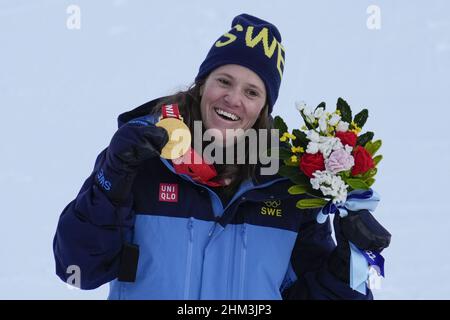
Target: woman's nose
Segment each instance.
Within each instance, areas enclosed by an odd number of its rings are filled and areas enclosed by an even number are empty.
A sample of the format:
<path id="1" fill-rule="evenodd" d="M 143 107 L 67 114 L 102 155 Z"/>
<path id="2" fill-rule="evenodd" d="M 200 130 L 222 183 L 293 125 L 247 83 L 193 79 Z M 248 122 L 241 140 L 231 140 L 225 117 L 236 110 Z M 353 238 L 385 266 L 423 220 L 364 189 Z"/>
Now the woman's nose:
<path id="1" fill-rule="evenodd" d="M 226 94 L 224 98 L 226 103 L 231 107 L 237 107 L 241 106 L 241 96 L 238 90 L 229 90 Z"/>

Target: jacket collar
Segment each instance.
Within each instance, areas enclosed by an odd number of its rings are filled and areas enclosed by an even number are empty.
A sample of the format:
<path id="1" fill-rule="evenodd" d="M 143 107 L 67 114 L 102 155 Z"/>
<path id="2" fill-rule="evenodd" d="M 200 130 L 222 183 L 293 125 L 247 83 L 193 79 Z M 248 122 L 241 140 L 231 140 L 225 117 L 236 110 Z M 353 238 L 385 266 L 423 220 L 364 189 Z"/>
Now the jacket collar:
<path id="1" fill-rule="evenodd" d="M 123 113 L 119 115 L 118 120 L 118 127 L 120 127 L 126 123 L 134 119 L 142 117 L 147 116 L 152 113 L 155 107 L 161 100 L 165 98 L 166 97 L 160 97 L 162 98 L 155 99 L 145 103 L 140 106 L 135 108 L 132 110 Z"/>

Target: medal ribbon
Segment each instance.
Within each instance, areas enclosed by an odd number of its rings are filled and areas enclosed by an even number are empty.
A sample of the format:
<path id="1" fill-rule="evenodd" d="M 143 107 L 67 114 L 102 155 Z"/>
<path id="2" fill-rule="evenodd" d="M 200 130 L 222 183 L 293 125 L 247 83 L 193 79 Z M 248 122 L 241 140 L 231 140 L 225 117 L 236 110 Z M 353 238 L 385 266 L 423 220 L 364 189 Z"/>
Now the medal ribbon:
<path id="1" fill-rule="evenodd" d="M 221 182 L 209 181 L 217 176 L 217 172 L 215 168 L 212 164 L 207 164 L 204 160 L 193 148 L 189 147 L 188 151 L 182 156 L 176 159 L 172 160 L 173 165 L 176 173 L 181 174 L 185 174 L 192 178 L 196 182 L 210 186 L 215 187 L 223 185 Z M 177 104 L 172 104 L 168 105 L 162 105 L 162 118 L 176 118 L 182 121 Z"/>

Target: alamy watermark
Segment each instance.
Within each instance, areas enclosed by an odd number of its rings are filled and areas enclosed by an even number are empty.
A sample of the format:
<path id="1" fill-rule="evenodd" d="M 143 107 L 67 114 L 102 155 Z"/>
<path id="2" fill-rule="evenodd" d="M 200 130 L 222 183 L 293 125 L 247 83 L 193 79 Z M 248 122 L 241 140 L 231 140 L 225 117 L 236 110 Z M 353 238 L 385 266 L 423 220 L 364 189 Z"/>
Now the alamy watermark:
<path id="1" fill-rule="evenodd" d="M 369 30 L 377 30 L 381 29 L 381 10 L 379 6 L 375 5 L 371 5 L 367 7 L 366 12 L 369 15 L 366 22 L 366 25 Z"/>
<path id="2" fill-rule="evenodd" d="M 66 281 L 67 287 L 70 289 L 80 289 L 81 287 L 81 270 L 79 266 L 77 265 L 71 265 L 67 267 L 66 273 L 69 274 Z"/>
<path id="3" fill-rule="evenodd" d="M 79 6 L 78 5 L 70 4 L 66 9 L 66 13 L 69 15 L 66 20 L 66 25 L 67 29 L 72 30 L 80 30 L 81 28 L 81 10 Z"/>
<path id="4" fill-rule="evenodd" d="M 208 129 L 203 132 L 203 125 L 202 121 L 195 121 L 193 138 L 194 144 L 194 148 L 201 157 L 192 157 L 186 156 L 177 160 L 181 163 L 190 164 L 199 164 L 203 161 L 209 164 L 261 164 L 260 175 L 273 175 L 277 173 L 279 168 L 279 129 L 249 129 L 245 130 L 241 129 L 226 129 L 225 132 L 217 129 Z M 180 154 L 183 147 L 185 139 L 189 138 L 190 133 L 183 129 L 177 129 L 172 132 L 171 139 L 176 143 L 171 151 L 174 154 Z"/>

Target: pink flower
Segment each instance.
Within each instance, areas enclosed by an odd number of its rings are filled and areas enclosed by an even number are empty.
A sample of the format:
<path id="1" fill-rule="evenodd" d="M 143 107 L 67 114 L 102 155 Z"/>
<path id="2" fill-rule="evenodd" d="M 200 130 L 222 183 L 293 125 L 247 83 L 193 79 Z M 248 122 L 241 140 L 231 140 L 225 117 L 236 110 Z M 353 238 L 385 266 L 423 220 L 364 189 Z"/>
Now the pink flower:
<path id="1" fill-rule="evenodd" d="M 330 154 L 329 158 L 325 160 L 325 169 L 335 174 L 342 171 L 350 170 L 354 164 L 354 160 L 353 156 L 344 149 L 339 149 L 334 151 Z"/>

